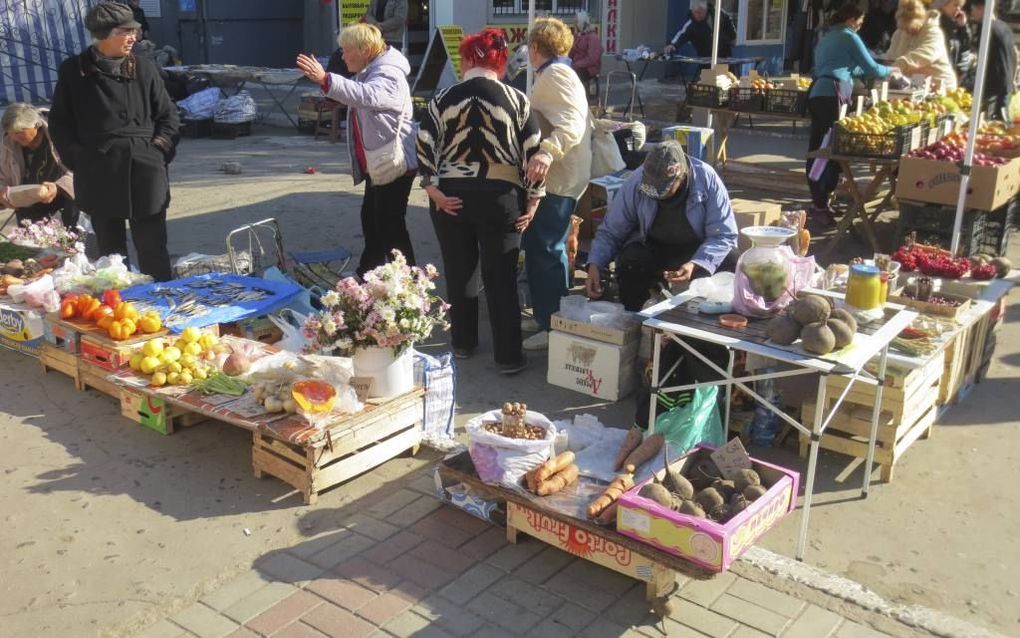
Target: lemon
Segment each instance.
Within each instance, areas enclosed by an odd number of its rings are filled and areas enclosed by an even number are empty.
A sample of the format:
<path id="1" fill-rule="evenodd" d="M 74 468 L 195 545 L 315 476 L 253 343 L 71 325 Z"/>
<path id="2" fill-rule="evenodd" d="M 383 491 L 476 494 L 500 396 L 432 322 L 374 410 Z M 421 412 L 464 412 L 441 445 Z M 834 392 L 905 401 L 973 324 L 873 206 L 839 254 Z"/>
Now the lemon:
<path id="1" fill-rule="evenodd" d="M 183 371 L 183 367 L 180 362 L 175 361 L 167 363 L 167 370 L 171 372 L 178 373 L 178 374 Z"/>
<path id="2" fill-rule="evenodd" d="M 179 374 L 179 383 L 183 385 L 190 385 L 193 380 L 193 376 L 189 371 L 185 371 Z"/>
<path id="3" fill-rule="evenodd" d="M 179 384 L 180 380 L 180 373 L 175 372 L 171 372 L 166 375 L 166 381 L 171 385 L 175 385 Z"/>
<path id="4" fill-rule="evenodd" d="M 194 343 L 199 341 L 201 337 L 201 333 L 197 328 L 193 327 L 188 327 L 183 330 L 181 335 L 181 339 L 188 343 Z"/>
<path id="5" fill-rule="evenodd" d="M 153 374 L 151 381 L 151 385 L 158 387 L 165 385 L 167 383 L 168 379 L 166 374 L 162 372 L 157 372 Z"/>
<path id="6" fill-rule="evenodd" d="M 205 368 L 201 367 L 195 369 L 194 373 L 194 377 L 200 380 L 204 380 L 208 378 L 208 374 Z"/>
<path id="7" fill-rule="evenodd" d="M 198 361 L 197 357 L 194 355 L 189 353 L 185 353 L 179 360 L 180 364 L 186 368 L 193 368 Z"/>
<path id="8" fill-rule="evenodd" d="M 182 338 L 178 338 L 172 345 L 183 352 L 188 344 L 189 343 Z"/>
<path id="9" fill-rule="evenodd" d="M 199 344 L 202 346 L 203 350 L 207 350 L 213 347 L 218 343 L 218 339 L 215 335 L 209 334 L 202 334 L 199 340 Z"/>
<path id="10" fill-rule="evenodd" d="M 131 356 L 129 363 L 130 369 L 134 371 L 139 371 L 141 368 L 141 364 L 145 357 L 141 352 L 137 352 Z"/>
<path id="11" fill-rule="evenodd" d="M 140 363 L 139 368 L 140 371 L 145 374 L 152 374 L 159 368 L 162 362 L 157 356 L 145 356 Z"/>
<path id="12" fill-rule="evenodd" d="M 148 340 L 142 347 L 142 352 L 145 356 L 152 357 L 157 357 L 163 352 L 165 345 L 163 339 L 159 338 Z"/>
<path id="13" fill-rule="evenodd" d="M 202 350 L 202 346 L 196 342 L 189 342 L 185 347 L 182 352 L 195 356 L 201 354 Z"/>
<path id="14" fill-rule="evenodd" d="M 172 346 L 165 349 L 161 355 L 161 359 L 168 363 L 171 362 L 177 361 L 181 358 L 182 354 L 181 350 Z"/>

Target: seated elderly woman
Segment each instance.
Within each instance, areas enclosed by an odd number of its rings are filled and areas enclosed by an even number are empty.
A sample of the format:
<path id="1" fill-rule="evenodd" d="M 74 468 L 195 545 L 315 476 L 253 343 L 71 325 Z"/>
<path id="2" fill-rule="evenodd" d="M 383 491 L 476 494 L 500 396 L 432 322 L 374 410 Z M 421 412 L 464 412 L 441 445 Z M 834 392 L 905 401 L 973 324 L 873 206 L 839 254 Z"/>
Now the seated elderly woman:
<path id="1" fill-rule="evenodd" d="M 607 215 L 597 231 L 589 253 L 587 291 L 590 298 L 596 299 L 602 296 L 601 274 L 614 259 L 620 300 L 628 311 L 640 311 L 658 284 L 686 282 L 698 277 L 712 275 L 727 260 L 737 243 L 737 226 L 727 191 L 720 178 L 711 167 L 697 159 L 686 156 L 680 143 L 671 140 L 662 143 L 648 154 L 642 166 L 629 177 L 611 202 Z"/>
<path id="2" fill-rule="evenodd" d="M 59 212 L 65 226 L 72 228 L 77 224 L 78 212 L 74 202 L 73 174 L 62 164 L 50 138 L 46 122 L 38 110 L 30 104 L 15 103 L 6 108 L 1 121 L 4 139 L 0 145 L 0 207 L 14 208 L 18 223 L 41 221 Z M 37 186 L 39 189 L 22 189 L 23 186 Z"/>
<path id="3" fill-rule="evenodd" d="M 929 11 L 920 0 L 901 0 L 896 13 L 897 28 L 892 37 L 890 45 L 885 57 L 906 76 L 919 75 L 929 77 L 938 82 L 946 89 L 954 89 L 957 85 L 957 76 L 950 61 L 938 11 Z"/>

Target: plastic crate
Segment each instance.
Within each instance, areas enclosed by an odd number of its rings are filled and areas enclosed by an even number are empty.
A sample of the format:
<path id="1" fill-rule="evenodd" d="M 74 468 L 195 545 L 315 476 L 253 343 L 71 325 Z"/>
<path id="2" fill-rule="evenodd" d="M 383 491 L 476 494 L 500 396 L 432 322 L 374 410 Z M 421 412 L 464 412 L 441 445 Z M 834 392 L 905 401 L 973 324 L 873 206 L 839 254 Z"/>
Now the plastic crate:
<path id="1" fill-rule="evenodd" d="M 763 112 L 765 103 L 765 93 L 763 89 L 758 89 L 747 87 L 735 87 L 730 89 L 728 108 L 733 111 L 748 112 Z"/>
<path id="2" fill-rule="evenodd" d="M 722 107 L 727 105 L 729 98 L 729 92 L 722 89 L 718 86 L 692 83 L 687 86 L 686 101 L 689 106 L 696 106 L 712 108 Z"/>
<path id="3" fill-rule="evenodd" d="M 982 253 L 1002 255 L 1007 248 L 1012 228 L 1009 220 L 1016 214 L 1018 203 L 1016 199 L 992 212 L 966 208 L 962 221 L 960 243 L 961 254 L 974 255 Z M 907 236 L 915 231 L 919 242 L 949 249 L 951 245 L 955 213 L 954 207 L 931 203 L 919 203 L 900 200 L 897 238 L 899 246 L 904 244 Z"/>
<path id="4" fill-rule="evenodd" d="M 765 95 L 765 103 L 764 110 L 770 113 L 789 114 L 802 116 L 806 114 L 808 101 L 808 92 L 791 89 L 768 89 Z"/>
<path id="5" fill-rule="evenodd" d="M 835 126 L 834 153 L 840 155 L 878 158 L 883 159 L 897 159 L 911 150 L 911 142 L 912 134 L 917 131 L 917 127 L 902 127 L 886 134 L 875 134 L 851 132 L 841 127 Z"/>
<path id="6" fill-rule="evenodd" d="M 213 120 L 209 117 L 208 119 L 186 120 L 181 120 L 180 137 L 195 139 L 209 137 L 213 134 Z"/>

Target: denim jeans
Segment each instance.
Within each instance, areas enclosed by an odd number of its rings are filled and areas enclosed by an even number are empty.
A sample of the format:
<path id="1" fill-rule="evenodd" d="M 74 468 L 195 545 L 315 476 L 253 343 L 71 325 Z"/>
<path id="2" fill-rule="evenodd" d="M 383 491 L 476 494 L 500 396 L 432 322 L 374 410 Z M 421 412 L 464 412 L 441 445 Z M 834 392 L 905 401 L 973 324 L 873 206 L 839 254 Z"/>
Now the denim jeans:
<path id="1" fill-rule="evenodd" d="M 535 216 L 523 235 L 522 243 L 525 253 L 525 264 L 535 320 L 544 332 L 550 329 L 551 315 L 558 310 L 560 298 L 567 295 L 570 271 L 574 264 L 568 264 L 565 245 L 570 226 L 570 218 L 578 201 L 569 197 L 547 194 L 542 200 Z"/>

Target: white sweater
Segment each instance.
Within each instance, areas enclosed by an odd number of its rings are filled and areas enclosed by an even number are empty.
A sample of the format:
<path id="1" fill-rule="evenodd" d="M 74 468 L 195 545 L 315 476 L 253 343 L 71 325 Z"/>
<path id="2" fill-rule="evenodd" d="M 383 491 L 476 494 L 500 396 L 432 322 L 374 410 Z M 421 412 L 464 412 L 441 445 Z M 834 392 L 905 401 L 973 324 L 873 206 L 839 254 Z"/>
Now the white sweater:
<path id="1" fill-rule="evenodd" d="M 531 95 L 532 112 L 537 116 L 543 136 L 540 149 L 552 155 L 553 161 L 548 173 L 545 186 L 547 193 L 578 199 L 583 194 L 591 177 L 591 137 L 593 125 L 589 111 L 586 92 L 574 70 L 567 64 L 555 63 L 549 65 L 536 76 Z"/>
<path id="2" fill-rule="evenodd" d="M 957 88 L 957 78 L 949 59 L 944 36 L 940 26 L 939 11 L 928 11 L 926 22 L 919 33 L 911 34 L 899 28 L 893 34 L 890 45 L 885 57 L 892 60 L 892 65 L 897 67 L 908 77 L 915 74 L 923 75 L 941 81 L 947 89 Z"/>

